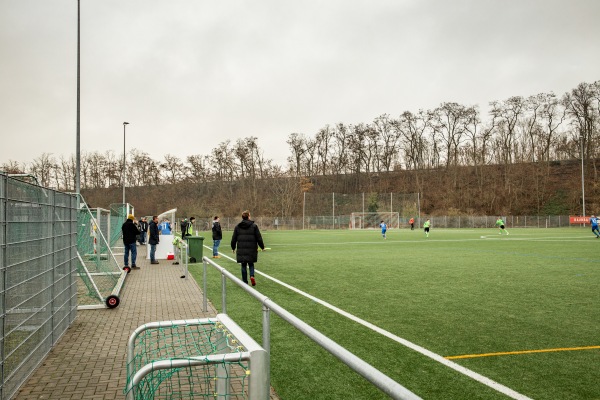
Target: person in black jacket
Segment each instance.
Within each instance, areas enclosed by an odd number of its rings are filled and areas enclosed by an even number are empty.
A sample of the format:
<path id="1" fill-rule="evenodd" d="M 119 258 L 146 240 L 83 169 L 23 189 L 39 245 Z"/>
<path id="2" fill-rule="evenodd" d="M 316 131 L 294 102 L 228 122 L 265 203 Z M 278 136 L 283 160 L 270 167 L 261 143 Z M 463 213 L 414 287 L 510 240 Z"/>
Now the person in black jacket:
<path id="1" fill-rule="evenodd" d="M 159 244 L 160 239 L 158 225 L 158 216 L 153 216 L 153 218 L 149 225 L 149 239 L 148 243 L 150 244 L 150 254 L 151 264 L 159 264 L 155 257 L 156 245 Z"/>
<path id="2" fill-rule="evenodd" d="M 141 246 L 146 244 L 146 240 L 148 229 L 148 224 L 147 219 L 146 217 L 142 217 L 139 223 L 140 234 L 140 238 L 139 242 Z"/>
<path id="3" fill-rule="evenodd" d="M 241 264 L 242 280 L 248 284 L 247 273 L 247 266 L 250 270 L 250 279 L 254 287 L 256 284 L 254 273 L 254 263 L 257 262 L 258 246 L 263 251 L 265 247 L 261 234 L 257 225 L 251 220 L 249 211 L 242 212 L 242 221 L 235 227 L 231 241 L 231 247 L 236 256 L 236 261 Z"/>
<path id="4" fill-rule="evenodd" d="M 129 263 L 129 253 L 131 253 L 131 267 L 137 269 L 136 262 L 137 255 L 136 238 L 140 232 L 137 225 L 134 222 L 135 217 L 129 213 L 128 218 L 122 226 L 122 234 L 124 246 L 124 267 L 128 267 Z"/>
<path id="5" fill-rule="evenodd" d="M 222 239 L 222 231 L 220 223 L 220 220 L 218 216 L 215 216 L 213 220 L 212 230 L 213 246 L 213 258 L 221 258 L 218 253 L 218 248 Z"/>

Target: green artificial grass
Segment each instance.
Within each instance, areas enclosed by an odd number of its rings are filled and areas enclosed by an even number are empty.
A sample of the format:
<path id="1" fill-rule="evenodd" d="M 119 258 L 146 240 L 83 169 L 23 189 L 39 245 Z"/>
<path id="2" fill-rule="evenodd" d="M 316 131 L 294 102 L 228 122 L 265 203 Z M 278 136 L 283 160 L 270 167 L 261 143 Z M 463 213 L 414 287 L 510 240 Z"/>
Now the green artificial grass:
<path id="1" fill-rule="evenodd" d="M 255 289 L 404 386 L 426 399 L 499 399 L 507 396 L 357 323 L 261 275 L 266 274 L 444 357 L 477 354 L 594 346 L 600 345 L 598 330 L 600 319 L 600 243 L 587 229 L 575 228 L 549 229 L 509 229 L 510 235 L 498 235 L 497 229 L 469 229 L 441 230 L 434 227 L 428 239 L 421 230 L 390 230 L 385 241 L 377 231 L 264 231 L 263 238 L 270 251 L 259 253 Z M 271 314 L 271 383 L 282 399 L 382 399 L 388 397 L 284 321 Z M 537 399 L 583 399 L 600 398 L 600 349 L 505 355 L 460 359 L 453 361 L 529 397 Z M 229 281 L 227 287 L 227 310 L 229 315 L 260 343 L 262 335 L 261 305 Z M 209 267 L 207 282 L 209 300 L 221 311 L 221 284 L 219 272 Z M 223 256 L 217 263 L 241 278 L 239 265 Z M 223 255 L 234 257 L 228 244 L 232 233 L 225 232 L 220 250 Z M 190 265 L 193 275 L 202 286 L 202 264 Z"/>

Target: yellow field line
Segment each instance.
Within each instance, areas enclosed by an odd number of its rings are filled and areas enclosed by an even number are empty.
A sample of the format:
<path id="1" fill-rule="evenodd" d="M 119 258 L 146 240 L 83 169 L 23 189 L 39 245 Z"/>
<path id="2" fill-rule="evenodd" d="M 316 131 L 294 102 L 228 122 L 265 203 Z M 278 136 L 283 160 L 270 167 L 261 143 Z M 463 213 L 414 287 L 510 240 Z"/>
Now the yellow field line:
<path id="1" fill-rule="evenodd" d="M 537 353 L 553 352 L 568 351 L 587 350 L 596 349 L 600 349 L 600 345 L 598 346 L 572 347 L 573 348 L 556 348 L 550 349 L 530 350 L 519 351 L 505 352 L 489 353 L 479 354 L 472 354 L 453 356 L 447 356 L 443 358 L 450 360 L 457 359 L 462 359 L 484 357 L 496 356 L 511 355 L 515 355 Z"/>

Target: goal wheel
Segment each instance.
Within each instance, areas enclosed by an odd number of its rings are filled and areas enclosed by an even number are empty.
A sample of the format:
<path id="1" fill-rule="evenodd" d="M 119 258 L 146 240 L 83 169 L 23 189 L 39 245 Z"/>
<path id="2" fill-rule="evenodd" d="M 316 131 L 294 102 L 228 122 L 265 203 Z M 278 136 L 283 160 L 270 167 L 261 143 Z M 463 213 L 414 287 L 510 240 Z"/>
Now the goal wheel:
<path id="1" fill-rule="evenodd" d="M 106 302 L 106 306 L 109 308 L 115 308 L 119 305 L 120 301 L 119 297 L 115 295 L 111 295 L 107 297 Z"/>
<path id="2" fill-rule="evenodd" d="M 125 271 L 129 274 L 131 272 L 131 268 L 128 266 L 127 266 L 122 269 Z"/>
<path id="3" fill-rule="evenodd" d="M 191 262 L 189 263 L 196 263 L 197 261 L 195 257 L 190 257 L 189 261 Z"/>

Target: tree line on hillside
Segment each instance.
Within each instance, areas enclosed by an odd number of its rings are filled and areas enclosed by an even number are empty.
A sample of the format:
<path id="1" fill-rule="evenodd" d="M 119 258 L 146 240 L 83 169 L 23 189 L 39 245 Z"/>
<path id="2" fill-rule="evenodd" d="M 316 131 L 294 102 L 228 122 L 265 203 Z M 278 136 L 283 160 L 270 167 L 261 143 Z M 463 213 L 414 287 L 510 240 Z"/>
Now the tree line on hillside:
<path id="1" fill-rule="evenodd" d="M 595 160 L 600 156 L 600 80 L 593 83 L 582 83 L 560 97 L 552 93 L 543 93 L 527 97 L 514 96 L 502 101 L 491 101 L 487 119 L 483 119 L 478 107 L 446 102 L 433 110 L 403 111 L 396 118 L 384 113 L 369 123 L 327 125 L 312 136 L 293 132 L 287 138 L 290 154 L 287 166 L 276 165 L 272 160 L 265 158 L 256 137 L 223 141 L 207 155 L 195 154 L 182 159 L 167 153 L 161 161 L 155 160 L 142 150 L 132 149 L 127 155 L 126 181 L 128 186 L 138 187 L 185 183 L 230 182 L 272 178 L 370 174 L 396 171 L 493 165 L 507 166 L 524 163 L 547 163 L 554 161 L 578 159 Z M 41 185 L 71 191 L 75 186 L 75 156 L 57 158 L 45 152 L 30 162 L 22 164 L 11 160 L 2 164 L 0 170 L 11 173 L 28 173 L 37 177 Z M 110 151 L 104 153 L 88 152 L 81 155 L 81 189 L 118 187 L 122 185 L 123 156 Z M 596 161 L 591 163 L 592 176 L 597 177 Z"/>

